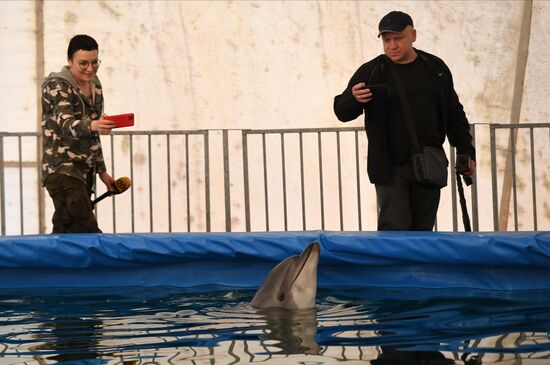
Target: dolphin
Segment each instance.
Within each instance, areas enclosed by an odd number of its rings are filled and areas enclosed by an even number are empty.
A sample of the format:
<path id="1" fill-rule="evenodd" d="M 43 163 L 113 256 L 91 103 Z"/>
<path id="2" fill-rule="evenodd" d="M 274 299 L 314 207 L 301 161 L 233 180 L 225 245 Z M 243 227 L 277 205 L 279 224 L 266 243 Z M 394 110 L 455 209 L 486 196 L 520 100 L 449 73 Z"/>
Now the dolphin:
<path id="1" fill-rule="evenodd" d="M 313 242 L 306 247 L 301 254 L 289 257 L 281 262 L 269 273 L 261 286 L 257 291 L 251 303 L 253 307 L 262 309 L 265 308 L 280 308 L 296 310 L 315 308 L 317 284 L 317 269 L 320 253 L 320 246 L 318 242 Z"/>

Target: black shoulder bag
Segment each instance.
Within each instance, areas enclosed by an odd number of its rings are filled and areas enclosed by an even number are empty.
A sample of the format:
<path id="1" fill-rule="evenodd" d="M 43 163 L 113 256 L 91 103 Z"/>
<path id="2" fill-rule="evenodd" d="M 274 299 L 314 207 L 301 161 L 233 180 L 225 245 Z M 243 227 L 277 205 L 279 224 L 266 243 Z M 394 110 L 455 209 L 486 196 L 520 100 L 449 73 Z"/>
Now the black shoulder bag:
<path id="1" fill-rule="evenodd" d="M 401 79 L 395 67 L 390 60 L 389 64 L 390 72 L 393 78 L 399 97 L 403 114 L 414 150 L 413 152 L 412 159 L 416 180 L 424 185 L 441 188 L 447 186 L 448 162 L 444 150 L 436 147 L 428 146 L 422 147 L 419 142 L 410 108 Z"/>

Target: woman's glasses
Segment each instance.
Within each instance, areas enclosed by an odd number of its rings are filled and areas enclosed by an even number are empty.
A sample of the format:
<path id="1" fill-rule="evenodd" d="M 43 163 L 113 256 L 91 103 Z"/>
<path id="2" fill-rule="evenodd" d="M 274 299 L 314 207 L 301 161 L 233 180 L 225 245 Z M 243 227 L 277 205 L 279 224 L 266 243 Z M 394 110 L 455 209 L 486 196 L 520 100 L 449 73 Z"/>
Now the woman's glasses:
<path id="1" fill-rule="evenodd" d="M 97 70 L 99 67 L 101 63 L 101 60 L 97 59 L 98 60 L 93 60 L 92 62 L 84 61 L 80 61 L 79 60 L 78 65 L 81 71 L 86 71 L 90 66 L 91 65 L 94 70 Z"/>

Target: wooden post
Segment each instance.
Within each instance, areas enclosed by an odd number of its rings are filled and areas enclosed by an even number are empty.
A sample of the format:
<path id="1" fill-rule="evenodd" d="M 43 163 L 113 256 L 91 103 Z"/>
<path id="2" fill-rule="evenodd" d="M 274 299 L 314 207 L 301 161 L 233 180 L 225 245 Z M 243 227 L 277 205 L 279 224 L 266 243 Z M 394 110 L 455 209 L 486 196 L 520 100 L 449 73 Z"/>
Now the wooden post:
<path id="1" fill-rule="evenodd" d="M 525 77 L 530 37 L 533 0 L 525 0 L 524 4 L 516 64 L 516 68 L 511 113 L 511 124 L 518 124 L 520 121 L 521 107 Z M 512 161 L 517 140 L 518 129 L 513 127 L 510 131 L 510 136 L 507 152 L 503 181 L 499 217 L 499 231 L 506 231 L 508 226 L 508 218 L 509 214 L 512 185 L 514 177 L 512 173 Z"/>

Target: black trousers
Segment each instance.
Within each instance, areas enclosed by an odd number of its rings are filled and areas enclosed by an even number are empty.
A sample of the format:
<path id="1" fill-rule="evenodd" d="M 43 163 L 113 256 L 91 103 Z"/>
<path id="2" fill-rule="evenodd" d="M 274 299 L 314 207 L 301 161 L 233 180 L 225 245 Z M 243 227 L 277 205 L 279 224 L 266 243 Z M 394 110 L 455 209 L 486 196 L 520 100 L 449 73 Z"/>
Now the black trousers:
<path id="1" fill-rule="evenodd" d="M 61 174 L 55 173 L 47 177 L 45 184 L 47 190 L 54 203 L 55 211 L 52 218 L 53 228 L 52 233 L 101 233 L 90 200 L 91 193 L 85 183 L 76 178 Z"/>
<path id="2" fill-rule="evenodd" d="M 378 231 L 433 231 L 440 199 L 440 188 L 423 186 L 417 183 L 414 174 L 412 163 L 407 163 L 400 166 L 394 166 L 392 169 L 392 182 L 389 184 L 375 184 L 378 201 L 379 210 L 378 221 Z"/>

